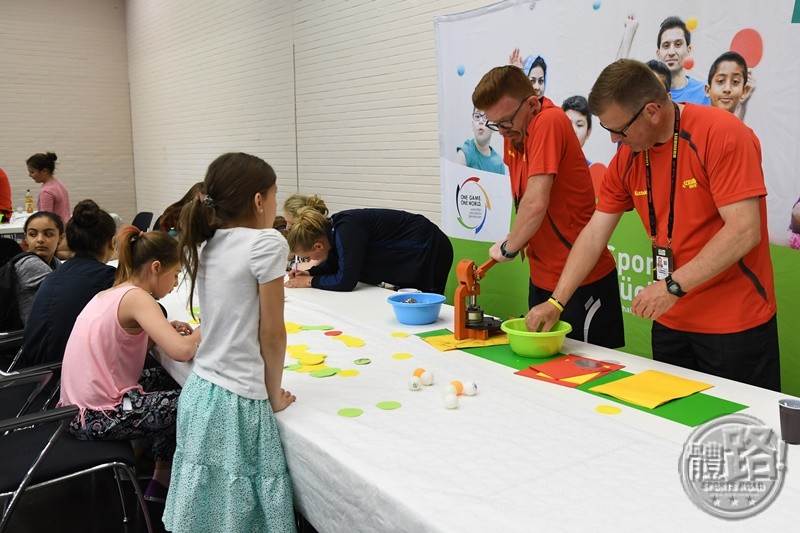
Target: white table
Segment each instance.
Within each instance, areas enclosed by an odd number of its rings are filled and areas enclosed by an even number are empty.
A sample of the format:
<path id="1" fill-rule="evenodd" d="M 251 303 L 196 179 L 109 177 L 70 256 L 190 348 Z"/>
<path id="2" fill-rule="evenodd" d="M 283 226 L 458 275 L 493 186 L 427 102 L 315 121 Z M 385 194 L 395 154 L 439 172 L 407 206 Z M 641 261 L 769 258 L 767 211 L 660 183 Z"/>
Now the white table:
<path id="1" fill-rule="evenodd" d="M 24 223 L 31 214 L 25 213 L 20 213 L 16 212 L 12 214 L 11 222 L 5 223 L 0 223 L 0 236 L 7 238 L 12 238 L 21 239 L 24 235 Z"/>
<path id="2" fill-rule="evenodd" d="M 395 338 L 390 332 L 418 332 L 452 326 L 452 308 L 446 306 L 436 324 L 416 327 L 399 325 L 385 300 L 391 291 L 361 285 L 351 294 L 307 289 L 287 289 L 285 320 L 305 325 L 328 325 L 367 342 L 363 348 L 350 348 L 317 330 L 288 335 L 288 345 L 306 344 L 312 353 L 326 353 L 328 366 L 360 370 L 360 376 L 319 378 L 296 372 L 284 372 L 283 385 L 297 395 L 297 402 L 276 416 L 294 485 L 296 505 L 318 531 L 440 531 L 444 532 L 543 531 L 787 531 L 796 529 L 800 479 L 792 464 L 800 458 L 797 447 L 789 447 L 787 476 L 781 495 L 765 512 L 744 521 L 728 522 L 701 512 L 685 495 L 678 473 L 679 456 L 692 428 L 625 406 L 615 417 L 596 413 L 596 405 L 614 403 L 586 393 L 515 375 L 512 369 L 463 352 L 439 352 L 417 337 Z M 747 412 L 775 428 L 779 427 L 777 399 L 784 395 L 567 339 L 564 351 L 620 361 L 632 373 L 652 368 L 715 384 L 710 394 L 749 405 Z M 451 379 L 476 380 L 480 393 L 474 397 L 461 397 L 458 410 L 444 409 L 441 390 Z M 437 383 L 419 392 L 408 391 L 407 380 L 417 366 L 433 371 Z M 174 295 L 163 302 L 174 318 L 186 318 L 186 306 Z M 364 410 L 359 418 L 342 418 L 336 412 L 348 406 Z M 403 403 L 400 409 L 382 412 L 375 404 L 389 399 Z M 413 359 L 399 360 L 390 357 L 397 352 L 412 353 Z M 353 359 L 370 357 L 372 364 L 355 367 Z"/>

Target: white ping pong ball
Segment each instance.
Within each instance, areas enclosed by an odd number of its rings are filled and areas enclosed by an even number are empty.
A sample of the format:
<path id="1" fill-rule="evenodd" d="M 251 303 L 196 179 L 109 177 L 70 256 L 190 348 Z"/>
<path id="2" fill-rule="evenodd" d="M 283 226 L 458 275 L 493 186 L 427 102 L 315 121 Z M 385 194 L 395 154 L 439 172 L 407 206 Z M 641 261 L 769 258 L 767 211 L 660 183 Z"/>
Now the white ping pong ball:
<path id="1" fill-rule="evenodd" d="M 456 409 L 458 406 L 458 397 L 454 394 L 446 394 L 444 397 L 444 404 L 445 408 L 450 409 Z"/>

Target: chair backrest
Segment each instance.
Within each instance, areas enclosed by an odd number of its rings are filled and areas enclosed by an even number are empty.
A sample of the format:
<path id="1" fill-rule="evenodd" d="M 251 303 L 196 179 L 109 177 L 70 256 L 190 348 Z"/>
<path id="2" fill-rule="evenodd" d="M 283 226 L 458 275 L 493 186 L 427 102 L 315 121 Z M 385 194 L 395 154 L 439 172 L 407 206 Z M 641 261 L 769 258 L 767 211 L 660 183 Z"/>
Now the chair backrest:
<path id="1" fill-rule="evenodd" d="M 25 414 L 34 402 L 43 403 L 41 400 L 37 400 L 42 392 L 53 376 L 53 372 L 51 368 L 37 367 L 17 373 L 0 376 L 0 419 L 17 417 Z"/>
<path id="2" fill-rule="evenodd" d="M 140 212 L 133 218 L 132 225 L 133 225 L 142 231 L 148 231 L 151 222 L 153 217 L 153 212 Z"/>
<path id="3" fill-rule="evenodd" d="M 5 506 L 0 525 L 0 532 L 5 531 L 12 513 L 25 489 L 30 485 L 38 468 L 45 460 L 71 422 L 79 414 L 79 409 L 73 405 L 19 417 L 0 420 L 0 469 L 3 473 L 0 477 L 0 494 L 12 496 Z M 19 459 L 24 455 L 24 460 Z"/>
<path id="4" fill-rule="evenodd" d="M 0 237 L 0 266 L 8 262 L 12 258 L 23 251 L 19 243 L 13 239 Z"/>

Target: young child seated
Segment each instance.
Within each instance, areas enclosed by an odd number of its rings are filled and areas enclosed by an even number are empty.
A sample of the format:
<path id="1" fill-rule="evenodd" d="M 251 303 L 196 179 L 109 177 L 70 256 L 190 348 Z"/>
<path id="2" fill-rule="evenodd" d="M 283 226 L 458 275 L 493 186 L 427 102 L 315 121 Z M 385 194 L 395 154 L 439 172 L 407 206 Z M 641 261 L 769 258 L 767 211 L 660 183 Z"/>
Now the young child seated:
<path id="1" fill-rule="evenodd" d="M 64 237 L 64 224 L 60 216 L 55 213 L 46 211 L 40 211 L 28 217 L 24 225 L 25 240 L 28 250 L 34 254 L 18 260 L 14 265 L 16 277 L 16 299 L 20 318 L 24 327 L 27 321 L 37 291 L 46 276 L 61 266 L 61 261 L 55 257 L 55 253 Z"/>
<path id="2" fill-rule="evenodd" d="M 83 200 L 76 205 L 66 228 L 66 235 L 75 256 L 43 279 L 32 305 L 24 333 L 21 357 L 18 367 L 30 366 L 62 360 L 65 347 L 77 317 L 84 307 L 98 292 L 110 288 L 114 282 L 116 269 L 106 264 L 114 252 L 115 221 L 92 200 Z"/>
<path id="3" fill-rule="evenodd" d="M 164 502 L 171 473 L 171 462 L 175 449 L 175 425 L 179 390 L 161 367 L 143 370 L 147 349 L 155 342 L 170 358 L 186 362 L 194 357 L 200 342 L 200 329 L 192 330 L 188 324 L 177 322 L 169 323 L 155 299 L 165 297 L 176 285 L 181 267 L 177 241 L 164 232 L 154 231 L 145 233 L 133 226 L 125 226 L 119 232 L 119 262 L 115 286 L 96 295 L 80 313 L 67 343 L 63 361 L 60 405 L 77 405 L 81 412 L 70 425 L 70 432 L 80 440 L 127 440 L 152 438 L 152 453 L 155 460 L 155 472 L 145 494 L 146 499 Z"/>

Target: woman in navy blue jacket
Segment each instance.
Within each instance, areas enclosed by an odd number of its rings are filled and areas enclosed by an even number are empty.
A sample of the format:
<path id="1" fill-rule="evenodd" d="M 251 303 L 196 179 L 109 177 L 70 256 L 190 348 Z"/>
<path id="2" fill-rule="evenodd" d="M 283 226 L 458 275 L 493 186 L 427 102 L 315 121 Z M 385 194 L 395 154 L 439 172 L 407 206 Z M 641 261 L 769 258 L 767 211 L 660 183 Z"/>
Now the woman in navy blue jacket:
<path id="1" fill-rule="evenodd" d="M 310 287 L 335 291 L 352 291 L 359 282 L 375 285 L 385 283 L 398 287 L 415 288 L 425 292 L 443 293 L 453 259 L 453 252 L 451 242 L 438 227 L 423 216 L 398 210 L 380 209 L 360 209 L 340 211 L 328 219 L 314 209 L 304 208 L 299 211 L 296 220 L 287 237 L 291 251 L 300 257 L 321 262 L 306 272 L 291 272 L 286 287 Z"/>

